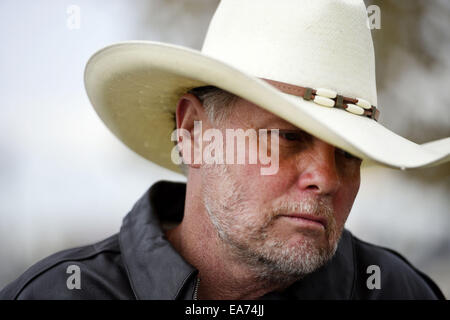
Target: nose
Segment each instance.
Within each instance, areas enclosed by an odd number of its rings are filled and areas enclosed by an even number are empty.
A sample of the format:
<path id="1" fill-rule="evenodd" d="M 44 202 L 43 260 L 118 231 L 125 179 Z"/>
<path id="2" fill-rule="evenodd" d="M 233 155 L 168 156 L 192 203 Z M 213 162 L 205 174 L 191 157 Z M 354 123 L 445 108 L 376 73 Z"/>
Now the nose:
<path id="1" fill-rule="evenodd" d="M 335 153 L 335 147 L 319 139 L 314 139 L 314 141 L 307 152 L 299 158 L 300 173 L 298 180 L 298 186 L 301 190 L 323 195 L 332 195 L 339 189 L 341 182 L 341 178 L 336 164 Z"/>

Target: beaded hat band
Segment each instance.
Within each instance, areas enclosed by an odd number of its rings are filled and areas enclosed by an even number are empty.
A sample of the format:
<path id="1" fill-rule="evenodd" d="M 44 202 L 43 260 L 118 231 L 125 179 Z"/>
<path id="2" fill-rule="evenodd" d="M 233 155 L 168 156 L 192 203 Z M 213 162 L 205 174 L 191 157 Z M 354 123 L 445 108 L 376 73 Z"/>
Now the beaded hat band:
<path id="1" fill-rule="evenodd" d="M 282 82 L 266 79 L 262 79 L 264 80 L 281 91 L 285 93 L 301 97 L 305 100 L 311 100 L 318 105 L 331 108 L 333 107 L 342 109 L 353 114 L 367 117 L 378 121 L 380 112 L 376 107 L 371 105 L 368 101 L 360 98 L 351 98 L 339 95 L 334 91 L 327 89 L 320 88 L 314 89 L 311 88 L 298 86 Z"/>

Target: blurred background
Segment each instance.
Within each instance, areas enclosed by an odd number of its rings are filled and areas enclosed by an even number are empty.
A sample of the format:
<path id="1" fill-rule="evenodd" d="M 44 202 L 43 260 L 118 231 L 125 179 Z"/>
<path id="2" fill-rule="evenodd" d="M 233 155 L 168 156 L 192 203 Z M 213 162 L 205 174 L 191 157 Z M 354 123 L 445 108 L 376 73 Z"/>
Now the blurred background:
<path id="1" fill-rule="evenodd" d="M 114 138 L 95 114 L 84 91 L 83 74 L 85 63 L 94 52 L 111 43 L 128 40 L 153 40 L 172 43 L 200 49 L 211 17 L 219 0 L 108 0 L 52 1 L 1 0 L 0 6 L 0 94 L 2 98 L 0 124 L 0 288 L 16 278 L 35 262 L 59 250 L 92 243 L 119 231 L 122 219 L 151 184 L 160 179 L 183 181 L 184 177 L 167 171 L 139 157 Z M 450 2 L 443 0 L 385 0 L 366 2 L 367 6 L 374 4 L 381 8 L 380 29 L 372 29 L 376 49 L 377 67 L 378 103 L 382 112 L 381 123 L 395 132 L 418 143 L 450 136 Z M 448 298 L 450 294 L 450 165 L 404 172 L 378 167 L 363 168 L 361 188 L 346 226 L 361 239 L 397 250 L 439 285 Z"/>

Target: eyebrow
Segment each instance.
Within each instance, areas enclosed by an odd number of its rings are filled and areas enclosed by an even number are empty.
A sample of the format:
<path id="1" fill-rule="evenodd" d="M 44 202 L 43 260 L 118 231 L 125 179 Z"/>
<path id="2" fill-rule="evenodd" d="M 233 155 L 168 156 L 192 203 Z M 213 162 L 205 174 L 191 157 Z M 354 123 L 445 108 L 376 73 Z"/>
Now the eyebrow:
<path id="1" fill-rule="evenodd" d="M 310 135 L 310 134 L 302 129 L 299 128 L 294 126 L 284 127 L 286 126 L 278 126 L 270 127 L 270 126 L 266 128 L 259 128 L 262 129 L 267 129 L 268 131 L 276 129 L 280 130 L 279 131 L 296 133 L 301 134 Z"/>
<path id="2" fill-rule="evenodd" d="M 268 119 L 261 124 L 263 125 L 258 125 L 258 128 L 263 129 L 267 129 L 271 128 L 275 129 L 286 130 L 299 131 L 303 131 L 303 130 L 288 122 L 281 119 L 273 118 L 275 119 Z"/>

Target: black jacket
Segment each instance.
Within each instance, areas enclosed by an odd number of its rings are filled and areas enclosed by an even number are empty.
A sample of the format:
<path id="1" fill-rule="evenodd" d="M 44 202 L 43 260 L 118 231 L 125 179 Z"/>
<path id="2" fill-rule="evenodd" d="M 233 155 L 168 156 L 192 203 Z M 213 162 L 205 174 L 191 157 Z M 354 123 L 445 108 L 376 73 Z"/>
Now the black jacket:
<path id="1" fill-rule="evenodd" d="M 196 280 L 197 270 L 186 262 L 174 249 L 163 235 L 162 222 L 180 223 L 183 215 L 185 191 L 185 184 L 160 181 L 152 186 L 135 205 L 131 211 L 124 219 L 119 233 L 92 245 L 62 251 L 46 258 L 34 265 L 0 292 L 0 299 L 192 299 Z M 262 299 L 445 299 L 438 287 L 430 278 L 416 269 L 404 258 L 394 251 L 361 241 L 352 235 L 348 230 L 344 230 L 336 254 L 328 264 L 297 282 L 281 293 L 269 293 Z M 381 282 L 381 289 L 369 289 L 366 283 L 371 274 L 366 272 L 369 265 L 380 266 Z M 67 283 L 72 273 L 66 273 L 71 265 L 79 266 L 80 289 L 75 288 L 69 289 Z"/>

